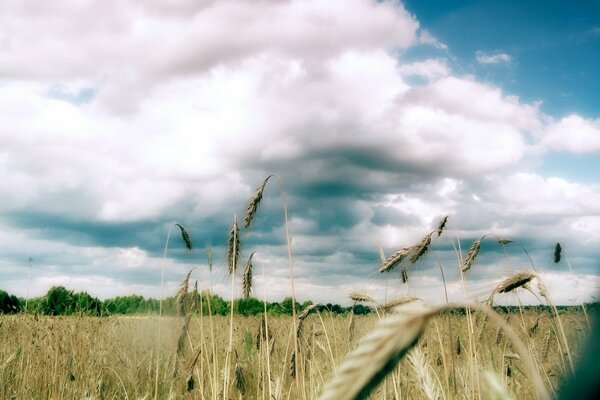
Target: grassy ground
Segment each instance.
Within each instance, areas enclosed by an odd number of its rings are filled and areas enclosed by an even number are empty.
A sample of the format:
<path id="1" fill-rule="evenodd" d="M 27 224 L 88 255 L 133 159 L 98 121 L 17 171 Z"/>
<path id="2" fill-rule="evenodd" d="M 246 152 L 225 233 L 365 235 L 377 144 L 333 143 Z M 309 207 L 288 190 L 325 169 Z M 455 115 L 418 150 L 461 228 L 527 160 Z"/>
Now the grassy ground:
<path id="1" fill-rule="evenodd" d="M 358 317 L 336 316 L 315 313 L 302 322 L 298 363 L 293 362 L 292 322 L 290 317 L 268 317 L 269 344 L 259 335 L 260 317 L 234 317 L 233 345 L 229 353 L 229 317 L 192 317 L 186 333 L 181 335 L 184 318 L 164 317 L 161 323 L 159 343 L 159 320 L 155 317 L 60 317 L 0 316 L 0 399 L 151 399 L 155 397 L 157 358 L 159 367 L 157 397 L 161 399 L 254 399 L 275 399 L 316 398 L 339 364 L 364 334 L 372 329 L 377 322 L 377 316 Z M 372 398 L 383 399 L 406 398 L 493 398 L 496 384 L 513 398 L 526 399 L 535 396 L 528 373 L 509 342 L 490 321 L 476 314 L 473 318 L 473 331 L 469 333 L 467 317 L 458 315 L 440 315 L 431 322 L 415 348 L 422 357 L 404 358 L 396 369 L 376 391 Z M 558 339 L 555 318 L 549 313 L 525 311 L 504 316 L 528 347 L 549 389 L 554 392 L 570 370 L 566 347 Z M 582 314 L 569 310 L 560 316 L 573 357 L 577 358 L 588 329 Z M 298 365 L 294 378 L 290 374 Z"/>

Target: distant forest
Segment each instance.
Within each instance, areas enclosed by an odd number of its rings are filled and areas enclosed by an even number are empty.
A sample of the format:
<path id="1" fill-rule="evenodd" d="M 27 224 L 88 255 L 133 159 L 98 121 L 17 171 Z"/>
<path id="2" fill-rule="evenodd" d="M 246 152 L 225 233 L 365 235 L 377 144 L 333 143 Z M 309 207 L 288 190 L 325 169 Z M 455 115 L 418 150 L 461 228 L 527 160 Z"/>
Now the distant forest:
<path id="1" fill-rule="evenodd" d="M 45 295 L 26 300 L 9 294 L 5 290 L 0 290 L 0 314 L 15 314 L 22 313 L 46 315 L 82 315 L 99 316 L 122 315 L 150 315 L 159 313 L 159 300 L 138 295 L 119 296 L 102 301 L 84 292 L 77 293 L 62 286 L 56 286 L 49 289 Z M 202 313 L 206 315 L 228 315 L 232 303 L 219 296 L 205 291 L 197 293 L 191 292 L 186 295 L 187 309 L 194 313 Z M 317 311 L 338 314 L 344 314 L 352 312 L 357 315 L 365 315 L 375 311 L 372 307 L 360 304 L 348 307 L 330 303 L 319 304 L 315 307 Z M 264 312 L 264 301 L 254 298 L 236 299 L 233 304 L 235 314 L 246 316 L 256 315 Z M 267 302 L 266 307 L 269 315 L 292 315 L 292 300 L 290 296 L 279 302 Z M 163 315 L 177 315 L 176 297 L 168 297 L 162 300 Z M 495 306 L 496 311 L 509 313 L 519 310 L 514 306 Z M 301 311 L 314 303 L 307 301 L 303 303 L 296 303 L 296 311 Z M 588 310 L 596 312 L 600 311 L 600 302 L 587 304 Z M 523 307 L 527 309 L 544 310 L 549 307 L 540 305 Z M 558 306 L 559 309 L 580 309 L 580 306 Z M 462 313 L 463 309 L 456 309 L 453 313 Z"/>
<path id="2" fill-rule="evenodd" d="M 122 315 L 143 315 L 159 313 L 159 300 L 138 295 L 119 296 L 101 301 L 85 292 L 77 293 L 62 286 L 56 286 L 49 289 L 47 293 L 43 296 L 32 298 L 27 301 L 0 290 L 0 314 L 15 314 L 25 312 L 31 314 L 56 315 L 86 315 L 99 316 Z M 188 304 L 187 308 L 196 313 L 219 315 L 228 315 L 232 303 L 219 296 L 204 291 L 199 293 L 189 292 L 185 300 Z M 264 301 L 254 298 L 234 300 L 233 307 L 236 314 L 245 316 L 256 315 L 264 312 Z M 368 314 L 373 311 L 370 307 L 358 303 L 353 307 L 343 307 L 337 304 L 320 304 L 315 308 L 319 311 L 326 311 L 337 314 L 344 314 L 349 312 L 353 309 L 354 314 L 361 315 Z M 292 315 L 292 298 L 288 297 L 279 302 L 267 303 L 267 312 L 271 315 Z M 164 315 L 175 315 L 177 310 L 175 297 L 163 298 L 162 311 Z M 307 301 L 303 303 L 296 303 L 296 310 L 300 311 L 314 303 Z"/>

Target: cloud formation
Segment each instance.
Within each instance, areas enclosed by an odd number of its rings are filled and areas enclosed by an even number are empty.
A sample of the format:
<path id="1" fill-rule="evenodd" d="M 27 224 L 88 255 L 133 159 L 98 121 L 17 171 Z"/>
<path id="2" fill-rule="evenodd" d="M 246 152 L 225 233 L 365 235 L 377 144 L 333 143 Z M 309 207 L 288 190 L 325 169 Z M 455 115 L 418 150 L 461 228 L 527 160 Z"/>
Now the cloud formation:
<path id="1" fill-rule="evenodd" d="M 573 114 L 563 118 L 545 115 L 539 108 L 474 77 L 455 73 L 445 58 L 448 48 L 419 26 L 418 20 L 399 3 L 366 1 L 200 2 L 180 0 L 172 3 L 121 1 L 55 4 L 8 2 L 0 35 L 0 113 L 0 175 L 4 184 L 0 191 L 0 275 L 8 290 L 23 295 L 23 261 L 32 253 L 39 270 L 34 287 L 40 293 L 49 282 L 95 289 L 101 298 L 122 291 L 156 295 L 164 236 L 173 220 L 184 224 L 200 247 L 211 242 L 217 259 L 214 278 L 204 268 L 198 272 L 201 282 L 214 281 L 214 288 L 227 293 L 226 276 L 217 270 L 223 262 L 223 242 L 233 214 L 242 215 L 246 199 L 267 174 L 276 172 L 284 179 L 289 204 L 299 297 L 316 299 L 330 287 L 349 288 L 356 284 L 378 287 L 378 245 L 388 254 L 418 240 L 444 215 L 451 214 L 450 228 L 466 242 L 490 231 L 520 239 L 540 256 L 559 239 L 585 237 L 565 244 L 577 254 L 580 267 L 593 275 L 597 257 L 599 186 L 540 176 L 527 170 L 549 151 L 600 152 L 598 121 Z M 282 214 L 278 190 L 270 184 L 255 227 L 244 234 L 246 251 L 258 248 L 256 259 L 272 280 L 287 280 Z M 166 278 L 172 288 L 191 264 L 207 264 L 202 250 L 187 256 L 175 242 Z M 426 45 L 439 53 L 417 60 L 406 58 L 405 50 Z M 439 242 L 440 255 L 452 266 L 449 242 Z M 422 279 L 438 279 L 428 261 Z M 497 53 L 490 57 L 507 63 L 511 57 Z M 268 294 L 276 300 L 288 292 Z M 330 301 L 340 301 L 341 288 Z"/>
<path id="2" fill-rule="evenodd" d="M 509 63 L 513 60 L 510 55 L 506 53 L 494 53 L 490 54 L 480 51 L 476 52 L 476 59 L 479 63 L 484 64 L 490 64 Z"/>

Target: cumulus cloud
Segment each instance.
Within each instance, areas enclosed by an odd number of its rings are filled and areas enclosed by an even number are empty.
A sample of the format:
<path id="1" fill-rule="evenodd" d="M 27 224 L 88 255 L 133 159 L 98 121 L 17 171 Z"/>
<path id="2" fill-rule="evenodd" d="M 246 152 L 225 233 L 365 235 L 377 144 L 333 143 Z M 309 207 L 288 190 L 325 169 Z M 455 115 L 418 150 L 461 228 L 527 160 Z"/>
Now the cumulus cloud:
<path id="1" fill-rule="evenodd" d="M 506 53 L 491 53 L 491 54 L 480 51 L 476 52 L 476 59 L 479 63 L 484 64 L 490 64 L 509 63 L 513 60 L 510 55 Z"/>
<path id="2" fill-rule="evenodd" d="M 600 119 L 586 119 L 578 115 L 570 115 L 550 124 L 544 130 L 540 143 L 542 148 L 555 151 L 562 151 L 576 153 L 594 153 L 600 151 Z"/>
<path id="3" fill-rule="evenodd" d="M 533 246 L 531 252 L 542 251 L 538 236 L 554 241 L 555 233 L 587 234 L 587 243 L 572 245 L 582 254 L 581 263 L 589 266 L 599 237 L 590 234 L 597 225 L 599 187 L 550 179 L 523 171 L 532 154 L 540 158 L 547 149 L 580 152 L 595 148 L 599 122 L 573 115 L 558 121 L 497 87 L 454 73 L 443 58 L 404 61 L 402 50 L 425 44 L 444 49 L 397 1 L 300 1 L 247 3 L 242 1 L 197 2 L 180 0 L 174 3 L 119 1 L 57 4 L 8 2 L 0 38 L 0 178 L 0 227 L 5 258 L 0 261 L 11 290 L 22 286 L 22 264 L 36 244 L 35 261 L 40 267 L 39 288 L 73 277 L 72 283 L 87 289 L 97 277 L 99 296 L 135 291 L 157 295 L 156 273 L 166 232 L 173 221 L 183 222 L 198 244 L 211 243 L 219 254 L 233 214 L 243 215 L 245 200 L 269 172 L 282 175 L 288 197 L 299 293 L 308 299 L 328 292 L 325 288 L 340 284 L 337 296 L 362 278 L 377 288 L 378 245 L 388 253 L 420 239 L 444 214 L 451 214 L 454 228 L 467 240 L 489 231 L 521 236 Z M 287 280 L 282 212 L 275 181 L 270 183 L 254 229 L 245 233 L 246 252 L 258 247 L 257 259 L 273 279 Z M 174 249 L 168 281 L 174 287 L 190 261 L 182 252 Z M 215 289 L 227 292 L 226 278 L 215 276 Z M 203 255 L 196 253 L 194 262 L 205 264 Z M 201 282 L 212 280 L 204 267 Z"/>

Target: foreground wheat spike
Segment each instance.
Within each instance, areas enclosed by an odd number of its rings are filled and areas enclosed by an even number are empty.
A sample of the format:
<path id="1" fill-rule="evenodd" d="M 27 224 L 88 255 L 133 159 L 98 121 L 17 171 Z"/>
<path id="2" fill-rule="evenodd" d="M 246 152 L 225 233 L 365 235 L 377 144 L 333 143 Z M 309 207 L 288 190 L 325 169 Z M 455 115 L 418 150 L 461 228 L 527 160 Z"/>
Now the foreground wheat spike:
<path id="1" fill-rule="evenodd" d="M 410 253 L 412 248 L 410 247 L 404 247 L 403 249 L 393 254 L 384 262 L 382 266 L 379 270 L 380 273 L 388 272 L 392 270 L 404 260 Z"/>
<path id="2" fill-rule="evenodd" d="M 338 400 L 365 399 L 377 386 L 416 342 L 422 333 L 428 320 L 432 314 L 430 309 L 420 306 L 389 317 L 382 321 L 375 330 L 361 340 L 359 346 L 349 354 L 347 359 L 339 368 L 335 376 L 326 386 L 319 400 Z"/>
<path id="3" fill-rule="evenodd" d="M 414 345 L 418 340 L 432 316 L 448 310 L 459 308 L 467 308 L 483 313 L 493 323 L 500 327 L 506 335 L 514 349 L 519 355 L 534 385 L 537 397 L 544 400 L 551 398 L 535 363 L 523 342 L 507 323 L 503 321 L 501 317 L 490 308 L 481 304 L 448 304 L 432 309 L 427 308 L 420 304 L 395 308 L 396 314 L 381 320 L 372 332 L 363 338 L 358 347 L 348 354 L 347 358 L 338 369 L 336 374 L 325 387 L 319 400 L 353 400 L 366 399 L 388 373 L 392 371 L 401 359 Z"/>
<path id="4" fill-rule="evenodd" d="M 249 298 L 253 283 L 252 278 L 253 278 L 252 271 L 253 268 L 252 259 L 255 252 L 252 252 L 245 265 L 242 282 L 243 298 L 248 299 Z"/>
<path id="5" fill-rule="evenodd" d="M 232 226 L 229 233 L 228 240 L 227 256 L 228 262 L 229 274 L 232 275 L 237 271 L 237 265 L 239 258 L 240 249 L 239 232 L 239 228 L 235 216 L 233 220 Z"/>
<path id="6" fill-rule="evenodd" d="M 249 201 L 244 219 L 244 227 L 247 228 L 250 226 L 255 216 L 263 196 L 264 189 L 269 179 L 275 175 L 269 175 L 261 184 L 257 189 Z"/>
<path id="7" fill-rule="evenodd" d="M 479 252 L 481 244 L 481 239 L 477 239 L 479 240 L 474 241 L 469 250 L 463 264 L 462 271 L 463 273 L 469 270 L 471 267 L 475 259 Z"/>

